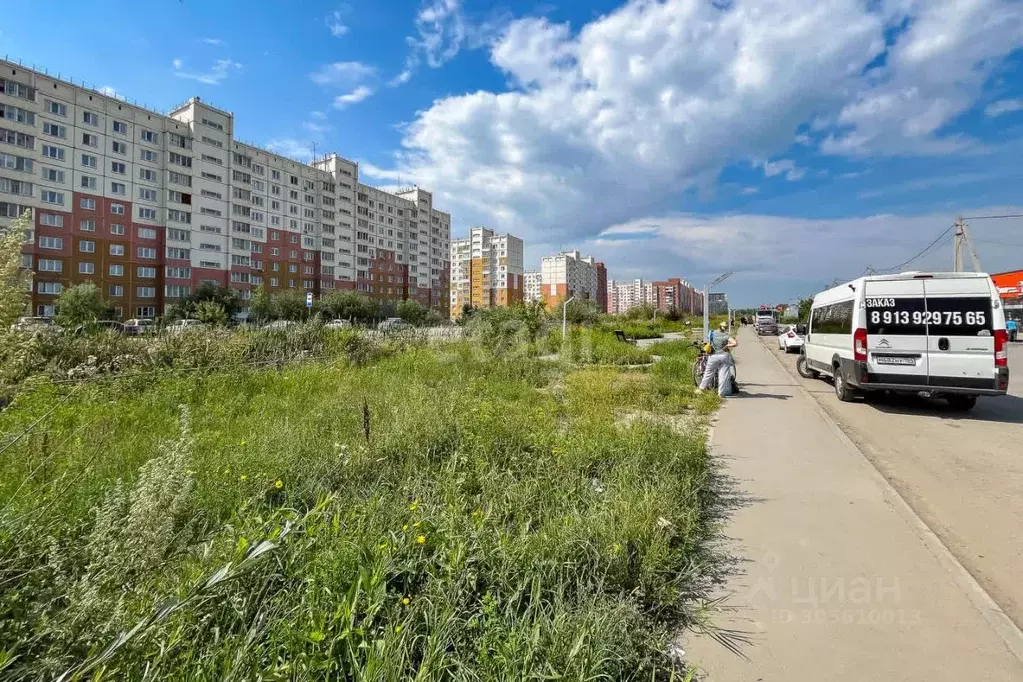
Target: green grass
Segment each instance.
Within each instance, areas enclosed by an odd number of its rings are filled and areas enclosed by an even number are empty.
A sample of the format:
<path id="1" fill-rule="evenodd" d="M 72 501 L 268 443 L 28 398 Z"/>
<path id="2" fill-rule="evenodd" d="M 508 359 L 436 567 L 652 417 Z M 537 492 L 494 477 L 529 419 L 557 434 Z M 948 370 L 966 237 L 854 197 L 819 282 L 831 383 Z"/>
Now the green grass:
<path id="1" fill-rule="evenodd" d="M 87 383 L 77 390 L 40 381 L 0 415 L 0 447 L 57 404 L 40 427 L 5 451 L 0 497 L 0 677 L 15 680 L 53 678 L 72 668 L 80 678 L 215 680 L 407 680 L 670 679 L 675 673 L 666 644 L 692 619 L 695 587 L 713 559 L 707 548 L 709 489 L 702 420 L 681 432 L 653 419 L 621 425 L 622 412 L 705 414 L 716 405 L 714 396 L 693 396 L 685 349 L 663 343 L 664 361 L 641 372 L 602 367 L 580 368 L 518 356 L 511 360 L 465 342 L 376 356 L 354 364 L 341 352 L 334 361 L 201 374 L 164 372 L 137 379 Z M 596 336 L 577 351 L 601 365 L 630 364 L 650 353 Z M 102 659 L 103 650 L 138 623 L 141 628 Z"/>

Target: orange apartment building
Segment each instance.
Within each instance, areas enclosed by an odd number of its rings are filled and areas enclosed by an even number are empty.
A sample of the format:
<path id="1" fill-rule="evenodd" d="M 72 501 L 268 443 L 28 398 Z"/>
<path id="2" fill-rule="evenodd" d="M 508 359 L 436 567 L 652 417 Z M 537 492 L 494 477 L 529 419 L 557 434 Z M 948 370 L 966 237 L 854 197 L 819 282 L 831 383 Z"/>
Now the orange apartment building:
<path id="1" fill-rule="evenodd" d="M 484 227 L 472 228 L 468 237 L 451 240 L 450 255 L 451 270 L 450 293 L 450 314 L 453 319 L 460 316 L 465 305 L 470 305 L 477 308 L 505 307 L 524 300 L 523 283 L 523 240 L 509 234 L 499 235 Z"/>
<path id="2" fill-rule="evenodd" d="M 604 264 L 591 257 L 582 257 L 578 251 L 570 251 L 543 258 L 541 268 L 541 295 L 549 309 L 554 310 L 567 298 L 574 297 L 578 300 L 594 300 L 602 311 L 606 310 L 607 303 L 607 272 Z"/>

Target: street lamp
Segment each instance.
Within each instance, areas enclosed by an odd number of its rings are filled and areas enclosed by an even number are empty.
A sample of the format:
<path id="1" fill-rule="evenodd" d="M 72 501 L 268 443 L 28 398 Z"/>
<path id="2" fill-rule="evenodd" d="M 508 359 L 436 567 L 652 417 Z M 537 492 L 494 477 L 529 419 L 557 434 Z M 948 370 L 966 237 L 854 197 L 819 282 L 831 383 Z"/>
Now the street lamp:
<path id="1" fill-rule="evenodd" d="M 704 340 L 709 339 L 709 289 L 721 283 L 730 277 L 734 271 L 728 271 L 715 279 L 709 283 L 705 285 L 703 292 L 703 304 L 704 308 L 703 315 L 703 336 Z"/>
<path id="2" fill-rule="evenodd" d="M 562 338 L 562 343 L 566 342 L 567 336 L 567 307 L 568 303 L 574 300 L 574 295 L 565 300 L 563 304 L 563 315 Z"/>

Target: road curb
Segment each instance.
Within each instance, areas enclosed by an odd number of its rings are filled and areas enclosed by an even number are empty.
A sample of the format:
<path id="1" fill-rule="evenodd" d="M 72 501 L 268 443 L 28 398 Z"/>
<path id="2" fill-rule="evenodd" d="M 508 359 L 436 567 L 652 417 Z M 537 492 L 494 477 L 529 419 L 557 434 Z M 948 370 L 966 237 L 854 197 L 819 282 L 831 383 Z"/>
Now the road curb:
<path id="1" fill-rule="evenodd" d="M 972 604 L 995 631 L 1015 658 L 1023 665 L 1023 632 L 998 604 L 941 539 L 917 513 L 905 498 L 858 445 L 854 442 L 821 402 L 798 381 L 798 376 L 794 376 L 794 386 L 805 397 L 811 401 L 817 413 L 849 451 L 863 458 L 869 465 L 873 476 L 887 493 L 893 508 L 912 527 L 931 553 L 965 593 Z M 788 375 L 792 376 L 792 372 L 761 338 L 756 336 L 760 344 Z"/>

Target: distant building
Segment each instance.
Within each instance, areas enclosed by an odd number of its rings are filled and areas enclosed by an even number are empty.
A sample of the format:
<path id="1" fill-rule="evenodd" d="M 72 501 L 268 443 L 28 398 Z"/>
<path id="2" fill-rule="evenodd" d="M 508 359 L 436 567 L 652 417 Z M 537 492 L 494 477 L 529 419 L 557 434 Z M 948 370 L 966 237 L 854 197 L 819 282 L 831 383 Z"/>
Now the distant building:
<path id="1" fill-rule="evenodd" d="M 511 235 L 497 235 L 487 228 L 477 227 L 472 229 L 467 237 L 452 240 L 450 248 L 451 266 L 450 299 L 450 315 L 454 318 L 460 316 L 465 304 L 478 308 L 504 307 L 523 301 L 523 240 Z"/>
<path id="2" fill-rule="evenodd" d="M 666 311 L 674 307 L 678 309 L 681 313 L 694 315 L 703 313 L 703 301 L 702 292 L 693 287 L 681 278 L 669 278 L 669 279 L 652 283 L 653 293 L 652 302 L 655 307 L 662 311 Z"/>
<path id="3" fill-rule="evenodd" d="M 542 279 L 541 294 L 550 310 L 555 308 L 567 298 L 574 297 L 578 300 L 592 300 L 598 303 L 600 292 L 600 274 L 602 270 L 606 289 L 606 272 L 602 264 L 598 263 L 591 257 L 583 258 L 578 251 L 570 251 L 551 256 L 547 256 L 542 259 L 541 275 Z"/>
<path id="4" fill-rule="evenodd" d="M 523 275 L 523 286 L 524 300 L 527 302 L 538 301 L 542 299 L 542 272 L 537 270 L 535 271 L 526 271 Z"/>
<path id="5" fill-rule="evenodd" d="M 709 315 L 722 315 L 727 314 L 729 309 L 727 297 L 725 293 L 708 293 Z"/>
<path id="6" fill-rule="evenodd" d="M 625 281 L 612 280 L 608 282 L 608 298 L 606 311 L 611 314 L 622 314 L 632 308 L 652 303 L 653 297 L 653 285 L 640 279 Z"/>

